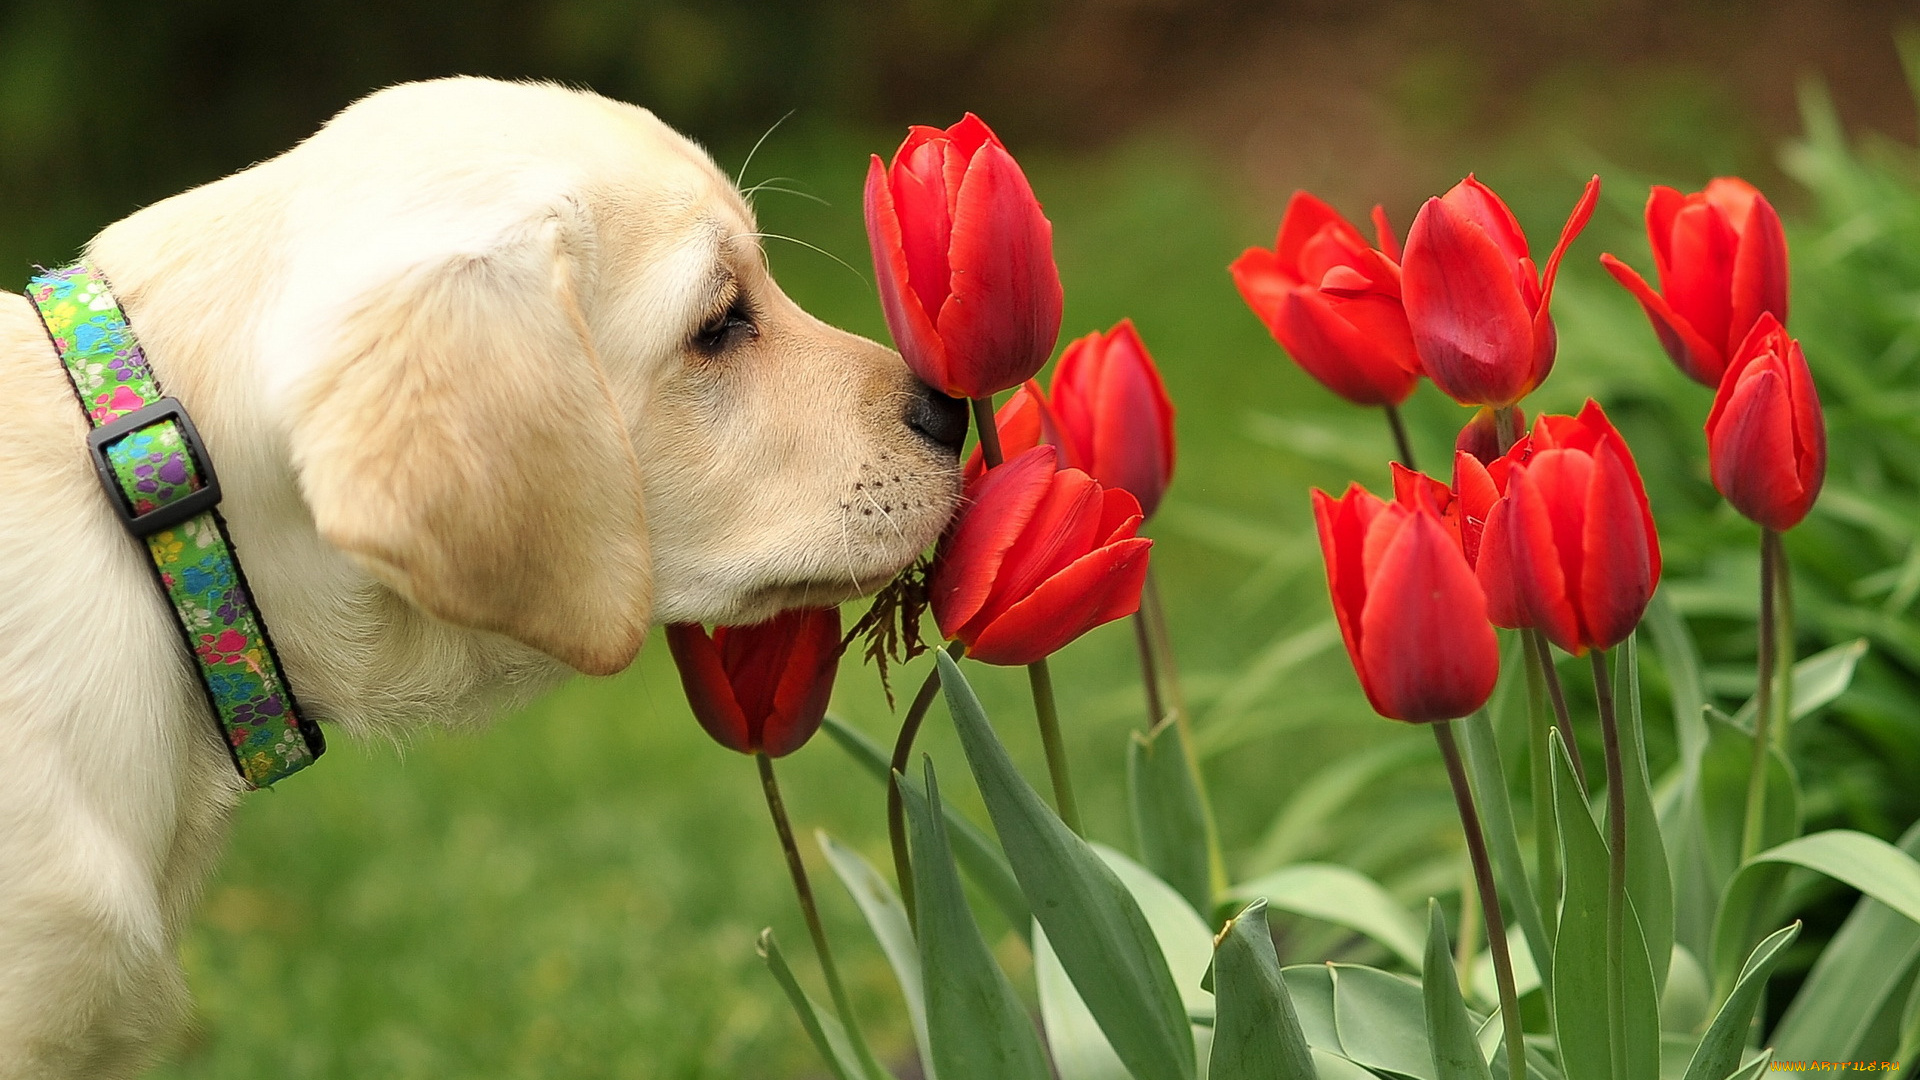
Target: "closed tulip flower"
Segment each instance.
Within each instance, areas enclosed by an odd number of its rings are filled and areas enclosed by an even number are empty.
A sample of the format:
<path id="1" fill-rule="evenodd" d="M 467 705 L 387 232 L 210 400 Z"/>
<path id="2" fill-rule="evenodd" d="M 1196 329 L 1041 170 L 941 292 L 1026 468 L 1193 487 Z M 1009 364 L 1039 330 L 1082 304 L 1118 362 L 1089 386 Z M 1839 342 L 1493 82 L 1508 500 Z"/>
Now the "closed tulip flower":
<path id="1" fill-rule="evenodd" d="M 1639 300 L 1663 346 L 1682 371 L 1705 386 L 1718 387 L 1726 364 L 1764 313 L 1783 323 L 1787 317 L 1789 275 L 1786 239 L 1778 215 L 1759 191 L 1739 178 L 1723 177 L 1712 180 L 1703 191 L 1684 195 L 1668 186 L 1654 186 L 1646 207 L 1646 223 L 1660 288 L 1657 292 L 1640 275 L 1610 254 L 1600 257 L 1607 270 Z"/>
<path id="2" fill-rule="evenodd" d="M 667 627 L 667 636 L 690 706 L 704 729 L 720 744 L 737 752 L 780 757 L 801 747 L 819 728 L 828 704 L 841 652 L 840 617 L 837 609 L 795 609 L 754 625 L 717 627 L 710 635 L 698 624 L 674 624 Z"/>
<path id="3" fill-rule="evenodd" d="M 1355 484 L 1338 500 L 1317 489 L 1313 494 L 1315 516 L 1335 613 L 1351 661 L 1370 704 L 1382 716 L 1416 724 L 1467 716 L 1487 702 L 1498 676 L 1499 652 L 1482 593 L 1454 535 L 1425 498 L 1411 498 L 1412 505 L 1385 503 Z"/>
<path id="4" fill-rule="evenodd" d="M 1173 408 L 1155 365 L 1130 320 L 1124 320 L 1107 332 L 1090 334 L 1069 344 L 1055 368 L 1050 396 L 1029 380 L 995 415 L 1004 454 L 1013 456 L 1042 443 L 1058 447 L 1065 466 L 1085 471 L 1104 487 L 1126 489 L 1139 501 L 1144 517 L 1153 515 L 1169 482 L 1174 463 Z M 969 479 L 985 467 L 977 448 L 966 466 Z"/>
<path id="5" fill-rule="evenodd" d="M 949 129 L 914 126 L 889 167 L 874 156 L 865 188 L 865 217 L 885 319 L 904 358 L 925 383 L 953 397 L 985 398 L 1026 381 L 1046 362 L 1058 337 L 1063 295 L 1052 253 L 1051 227 L 1019 166 L 984 122 L 969 113 Z"/>
<path id="6" fill-rule="evenodd" d="M 1152 541 L 1135 535 L 1142 519 L 1137 500 L 1122 488 L 1104 488 L 1081 470 L 1061 467 L 1055 449 L 1038 446 L 983 474 L 967 487 L 965 506 L 937 553 L 930 585 L 930 606 L 942 635 L 965 643 L 970 657 L 992 665 L 1024 665 L 1045 658 L 1091 628 L 1133 613 L 1138 607 Z"/>
<path id="7" fill-rule="evenodd" d="M 1645 491 L 1631 452 L 1599 406 L 1590 400 L 1577 417 L 1543 416 L 1536 421 L 1526 461 L 1512 465 L 1503 523 L 1517 598 L 1529 625 L 1539 628 L 1550 641 L 1576 656 L 1591 648 L 1608 649 L 1622 641 L 1637 625 L 1657 585 L 1662 567 L 1659 543 Z"/>
<path id="8" fill-rule="evenodd" d="M 1444 392 L 1461 403 L 1502 408 L 1521 400 L 1544 380 L 1553 365 L 1558 339 L 1548 310 L 1558 269 L 1566 249 L 1590 219 L 1600 189 L 1597 176 L 1586 185 L 1541 273 L 1530 256 L 1527 241 L 1514 215 L 1495 193 L 1470 175 L 1444 196 L 1427 200 L 1410 229 L 1401 268 L 1401 292 L 1422 371 Z"/>
<path id="9" fill-rule="evenodd" d="M 1823 484 L 1827 454 L 1823 413 L 1802 349 L 1770 313 L 1761 316 L 1725 371 L 1705 426 L 1713 481 L 1717 489 L 1740 513 L 1769 529 L 1782 532 L 1798 524 L 1810 510 Z"/>
<path id="10" fill-rule="evenodd" d="M 1374 213 L 1380 248 L 1371 247 L 1355 227 L 1322 200 L 1300 190 L 1289 200 L 1273 249 L 1250 248 L 1228 268 L 1246 303 L 1303 371 L 1354 404 L 1397 406 L 1410 395 L 1420 371 L 1401 298 L 1401 272 L 1396 264 L 1393 238 L 1378 207 Z"/>

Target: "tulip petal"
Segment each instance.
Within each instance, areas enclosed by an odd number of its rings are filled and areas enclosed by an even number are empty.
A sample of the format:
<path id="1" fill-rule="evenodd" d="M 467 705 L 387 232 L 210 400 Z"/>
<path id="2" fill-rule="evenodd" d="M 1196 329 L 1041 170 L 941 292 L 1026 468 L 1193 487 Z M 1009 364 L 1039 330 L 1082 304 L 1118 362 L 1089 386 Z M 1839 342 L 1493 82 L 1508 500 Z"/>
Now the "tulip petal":
<path id="1" fill-rule="evenodd" d="M 1737 511 L 1766 527 L 1781 532 L 1800 522 L 1808 507 L 1790 435 L 1793 421 L 1786 384 L 1776 370 L 1764 369 L 1741 373 L 1720 415 L 1710 442 L 1711 473 L 1716 487 Z"/>
<path id="2" fill-rule="evenodd" d="M 1566 250 L 1588 224 L 1596 206 L 1600 188 L 1600 179 L 1596 174 L 1587 183 L 1580 198 L 1571 212 L 1550 255 L 1541 278 L 1540 311 L 1544 312 L 1550 304 L 1559 266 Z"/>
<path id="3" fill-rule="evenodd" d="M 1678 313 L 1634 270 L 1610 254 L 1602 254 L 1600 260 L 1605 269 L 1639 301 L 1663 348 L 1686 375 L 1703 385 L 1716 386 L 1725 366 L 1726 354 L 1721 347 L 1704 338 Z"/>
<path id="4" fill-rule="evenodd" d="M 1512 629 L 1531 627 L 1533 623 L 1517 591 L 1513 568 L 1512 545 L 1508 527 L 1512 502 L 1504 497 L 1489 504 L 1480 532 L 1479 546 L 1474 563 L 1475 575 L 1485 597 L 1489 622 L 1496 626 Z"/>
<path id="5" fill-rule="evenodd" d="M 1364 238 L 1333 207 L 1305 190 L 1296 190 L 1290 197 L 1283 214 L 1273 251 L 1279 263 L 1291 270 L 1300 267 L 1302 252 L 1307 244 L 1329 226 L 1348 234 L 1358 247 L 1365 248 Z"/>
<path id="6" fill-rule="evenodd" d="M 1797 340 L 1790 342 L 1787 364 L 1789 394 L 1794 416 L 1793 427 L 1797 474 L 1800 478 L 1803 502 L 1809 510 L 1823 486 L 1827 463 L 1827 441 L 1822 407 L 1800 344 Z"/>
<path id="7" fill-rule="evenodd" d="M 1523 468 L 1515 469 L 1510 480 L 1506 523 L 1510 560 L 1516 596 L 1529 624 L 1539 628 L 1553 643 L 1576 655 L 1584 651 L 1575 601 L 1579 586 L 1579 560 L 1583 531 L 1578 519 L 1592 462 L 1588 455 L 1574 451 L 1544 450 Z"/>
<path id="8" fill-rule="evenodd" d="M 965 493 L 966 503 L 938 553 L 929 588 L 930 605 L 941 634 L 950 638 L 975 617 L 988 598 L 1008 551 L 1017 541 L 1049 489 L 1058 464 L 1052 448 L 1037 447 L 992 469 Z"/>
<path id="9" fill-rule="evenodd" d="M 1136 612 L 1149 562 L 1150 538 L 1132 538 L 1089 552 L 1067 565 L 983 629 L 968 650 L 969 657 L 985 663 L 1011 666 L 1029 664 L 1051 654 L 1094 627 Z"/>
<path id="10" fill-rule="evenodd" d="M 1478 226 L 1504 256 L 1503 265 L 1510 266 L 1529 256 L 1528 244 L 1519 222 L 1501 198 L 1471 173 L 1440 199 L 1461 218 Z"/>
<path id="11" fill-rule="evenodd" d="M 1418 378 L 1381 348 L 1381 339 L 1368 336 L 1338 313 L 1349 308 L 1364 312 L 1377 301 L 1335 301 L 1313 290 L 1301 288 L 1290 291 L 1273 326 L 1273 334 L 1300 367 L 1329 389 L 1357 405 L 1396 405 L 1407 399 Z"/>
<path id="12" fill-rule="evenodd" d="M 1416 723 L 1463 717 L 1485 704 L 1498 677 L 1498 642 L 1487 620 L 1484 595 L 1454 541 L 1430 512 L 1413 512 L 1380 559 L 1362 612 L 1361 663 L 1368 675 L 1362 682 L 1376 711 L 1390 718 Z"/>
<path id="13" fill-rule="evenodd" d="M 1610 443 L 1597 449 L 1586 495 L 1582 538 L 1583 556 L 1579 586 L 1583 641 L 1604 650 L 1624 640 L 1638 624 L 1653 593 L 1658 571 L 1643 523 L 1648 519 L 1642 496 L 1637 490 L 1637 471 Z"/>
<path id="14" fill-rule="evenodd" d="M 947 377 L 947 351 L 917 293 L 911 288 L 899 217 L 886 170 L 876 155 L 871 163 L 864 196 L 864 214 L 876 271 L 876 283 L 885 319 L 904 360 L 926 384 L 956 397 Z"/>
<path id="15" fill-rule="evenodd" d="M 722 666 L 719 651 L 705 630 L 697 624 L 670 624 L 666 632 L 669 648 L 681 676 L 683 687 L 691 709 L 701 726 L 722 746 L 740 753 L 754 752 L 747 722 L 734 693 L 731 682 Z"/>
<path id="16" fill-rule="evenodd" d="M 1731 325 L 1731 289 L 1738 238 L 1718 209 L 1698 198 L 1690 198 L 1673 219 L 1668 275 L 1663 281 L 1662 292 L 1672 309 L 1683 315 L 1699 334 L 1708 341 L 1720 343 L 1723 354 L 1733 345 Z"/>
<path id="17" fill-rule="evenodd" d="M 1169 480 L 1173 465 L 1172 404 L 1131 320 L 1123 320 L 1107 333 L 1090 335 L 1070 345 L 1054 369 L 1052 398 L 1059 421 L 1072 435 L 1068 441 L 1081 452 L 1072 465 L 1085 470 L 1105 487 L 1121 487 L 1133 493 L 1146 514 L 1153 513 Z"/>
<path id="18" fill-rule="evenodd" d="M 1402 298 L 1422 368 L 1440 389 L 1464 404 L 1510 405 L 1527 391 L 1534 364 L 1534 327 L 1515 283 L 1509 261 L 1485 230 L 1439 199 L 1430 199 L 1419 213 L 1410 232 L 1402 268 Z"/>
<path id="19" fill-rule="evenodd" d="M 1782 323 L 1787 321 L 1789 271 L 1787 245 L 1780 219 L 1768 201 L 1755 192 L 1737 242 L 1731 284 L 1730 334 L 1743 337 L 1763 312 L 1771 314 Z M 1737 347 L 1737 340 L 1728 340 L 1728 348 Z"/>
<path id="20" fill-rule="evenodd" d="M 1258 318 L 1271 329 L 1279 319 L 1282 306 L 1293 287 L 1300 283 L 1270 249 L 1250 247 L 1230 264 L 1228 269 L 1245 302 Z"/>
<path id="21" fill-rule="evenodd" d="M 1386 258 L 1397 263 L 1401 256 L 1400 246 L 1383 207 L 1376 204 L 1371 211 L 1371 219 L 1376 233 L 1376 247 Z"/>
<path id="22" fill-rule="evenodd" d="M 1347 651 L 1363 681 L 1365 677 L 1359 666 L 1361 625 L 1360 618 L 1367 593 L 1363 547 L 1370 523 L 1382 510 L 1382 502 L 1357 484 L 1352 484 L 1339 500 L 1316 488 L 1312 493 L 1312 506 L 1332 603 Z"/>
<path id="23" fill-rule="evenodd" d="M 787 642 L 771 709 L 763 725 L 760 741 L 763 751 L 771 757 L 781 757 L 803 746 L 819 727 L 828 706 L 841 651 L 840 618 L 838 608 L 789 611 L 775 618 Z"/>
<path id="24" fill-rule="evenodd" d="M 951 196 L 945 176 L 949 144 L 943 140 L 929 142 L 898 156 L 888 174 L 889 187 L 894 201 L 908 273 L 908 282 L 926 312 L 939 312 L 949 293 L 951 273 L 947 262 L 952 230 Z"/>
<path id="25" fill-rule="evenodd" d="M 1072 560 L 1096 547 L 1105 503 L 1103 489 L 1085 473 L 1074 468 L 1057 470 L 1046 492 L 1020 536 L 1008 550 L 996 574 L 992 594 L 962 633 L 963 640 L 1026 596 Z"/>
<path id="26" fill-rule="evenodd" d="M 1062 308 L 1061 284 L 1052 254 L 1051 227 L 1016 161 L 999 145 L 986 145 L 975 155 L 959 188 L 949 260 L 952 271 L 952 292 L 934 321 L 948 347 L 959 390 L 954 396 L 985 397 L 1020 384 L 1044 365 L 1058 337 Z"/>

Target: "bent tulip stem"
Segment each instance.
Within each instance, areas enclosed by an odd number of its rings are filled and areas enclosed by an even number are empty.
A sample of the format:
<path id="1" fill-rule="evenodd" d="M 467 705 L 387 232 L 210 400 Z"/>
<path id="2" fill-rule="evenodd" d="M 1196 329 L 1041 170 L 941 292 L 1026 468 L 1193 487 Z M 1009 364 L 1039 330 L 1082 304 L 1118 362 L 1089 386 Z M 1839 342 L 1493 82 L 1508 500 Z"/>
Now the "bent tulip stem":
<path id="1" fill-rule="evenodd" d="M 1408 433 L 1397 406 L 1388 402 L 1382 406 L 1395 442 L 1400 462 L 1408 469 L 1417 469 Z"/>
<path id="2" fill-rule="evenodd" d="M 1028 665 L 1031 686 L 1037 720 L 1059 817 L 1076 835 L 1082 832 L 1070 779 L 1067 760 L 1059 724 L 1056 702 L 1047 660 L 1041 659 Z"/>
<path id="3" fill-rule="evenodd" d="M 1624 1077 L 1625 1044 L 1624 957 L 1624 938 L 1626 905 L 1627 839 L 1625 773 L 1614 698 L 1604 650 L 1593 649 L 1590 655 L 1606 757 L 1609 841 L 1610 853 L 1606 921 L 1607 984 L 1609 1025 L 1613 1040 L 1613 1063 L 1616 1080 Z"/>
<path id="4" fill-rule="evenodd" d="M 1466 841 L 1495 970 L 1505 1041 L 1508 1052 L 1508 1075 L 1516 1080 L 1525 1077 L 1524 1039 L 1512 962 L 1498 893 L 1482 827 L 1466 771 L 1450 721 L 1442 720 L 1430 725 L 1445 764 Z"/>
<path id="5" fill-rule="evenodd" d="M 927 675 L 904 717 L 889 762 L 887 814 L 889 838 L 900 896 L 909 921 L 917 925 L 914 888 L 908 849 L 903 799 L 894 775 L 905 775 L 914 742 L 940 686 L 939 668 L 937 664 Z M 956 641 L 948 646 L 950 654 L 957 659 L 964 653 L 964 646 Z"/>
<path id="6" fill-rule="evenodd" d="M 989 468 L 995 467 L 1005 462 L 994 414 L 994 406 L 991 397 L 970 398 L 974 416 L 980 448 L 985 466 Z"/>
<path id="7" fill-rule="evenodd" d="M 1586 796 L 1589 790 L 1587 775 L 1574 733 L 1564 692 L 1552 657 L 1550 644 L 1538 628 L 1524 631 L 1531 645 L 1531 652 L 1545 684 L 1555 717 L 1555 721 L 1567 749 L 1582 796 Z"/>
<path id="8" fill-rule="evenodd" d="M 856 1023 L 856 1019 L 833 959 L 804 863 L 793 833 L 775 775 L 772 760 L 764 753 L 756 753 L 754 757 L 758 767 L 764 793 L 794 885 L 835 1010 L 868 1076 L 877 1077 L 887 1075 L 873 1055 Z"/>
<path id="9" fill-rule="evenodd" d="M 1758 622 L 1759 636 L 1754 728 L 1741 851 L 1743 861 L 1758 853 L 1764 841 L 1769 753 L 1771 742 L 1770 729 L 1773 722 L 1776 674 L 1780 650 L 1776 637 L 1779 627 L 1775 609 L 1775 600 L 1781 576 L 1777 567 L 1780 557 L 1779 533 L 1763 528 L 1761 537 L 1760 602 Z"/>

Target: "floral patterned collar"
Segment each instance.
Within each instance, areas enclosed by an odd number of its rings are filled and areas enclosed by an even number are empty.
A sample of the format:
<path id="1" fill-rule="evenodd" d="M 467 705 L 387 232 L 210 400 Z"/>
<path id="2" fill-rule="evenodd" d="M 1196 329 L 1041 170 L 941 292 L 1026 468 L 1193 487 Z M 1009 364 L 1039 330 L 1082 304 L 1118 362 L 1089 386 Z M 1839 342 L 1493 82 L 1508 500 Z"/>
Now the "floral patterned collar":
<path id="1" fill-rule="evenodd" d="M 145 548 L 239 773 L 250 787 L 268 786 L 312 763 L 325 749 L 318 725 L 302 716 L 249 590 L 217 505 L 221 491 L 211 461 L 179 400 L 163 396 L 131 327 L 100 271 L 86 261 L 33 276 L 27 288 L 93 429 L 87 445 L 107 495 L 122 523 Z"/>

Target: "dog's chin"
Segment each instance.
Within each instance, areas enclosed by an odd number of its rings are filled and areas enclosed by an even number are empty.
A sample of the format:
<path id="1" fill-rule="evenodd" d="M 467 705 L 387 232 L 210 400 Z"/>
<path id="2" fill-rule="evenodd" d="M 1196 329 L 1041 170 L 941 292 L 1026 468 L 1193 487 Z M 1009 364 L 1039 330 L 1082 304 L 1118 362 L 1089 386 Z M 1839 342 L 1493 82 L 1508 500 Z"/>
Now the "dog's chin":
<path id="1" fill-rule="evenodd" d="M 898 573 L 897 569 L 865 577 L 805 580 L 772 584 L 755 589 L 743 596 L 724 622 L 737 625 L 760 622 L 788 609 L 834 607 L 851 600 L 870 595 L 879 590 Z"/>

